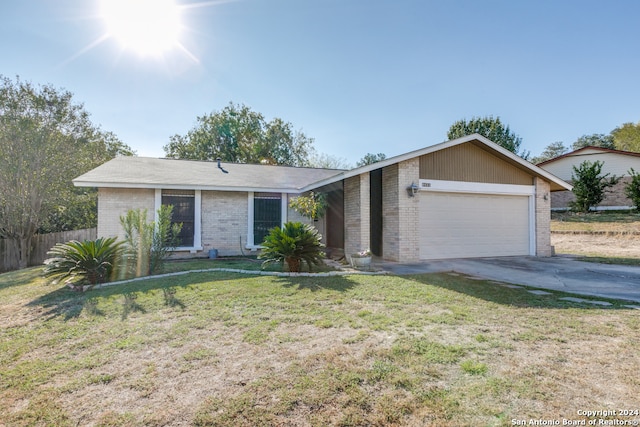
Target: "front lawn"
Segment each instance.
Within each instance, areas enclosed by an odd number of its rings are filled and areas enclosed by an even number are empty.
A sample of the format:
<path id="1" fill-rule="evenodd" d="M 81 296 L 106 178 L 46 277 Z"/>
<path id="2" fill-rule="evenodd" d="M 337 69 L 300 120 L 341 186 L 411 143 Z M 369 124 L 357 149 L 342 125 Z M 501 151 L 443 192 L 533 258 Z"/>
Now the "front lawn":
<path id="1" fill-rule="evenodd" d="M 538 297 L 523 290 L 449 274 L 405 276 L 277 277 L 224 273 L 201 273 L 149 280 L 80 293 L 46 284 L 35 268 L 0 275 L 0 425 L 21 426 L 41 425 L 150 426 L 192 425 L 201 426 L 294 426 L 419 425 L 447 426 L 512 425 L 512 419 L 582 419 L 577 410 L 636 408 L 640 379 L 640 312 L 615 301 L 610 308 L 560 301 L 561 293 Z"/>

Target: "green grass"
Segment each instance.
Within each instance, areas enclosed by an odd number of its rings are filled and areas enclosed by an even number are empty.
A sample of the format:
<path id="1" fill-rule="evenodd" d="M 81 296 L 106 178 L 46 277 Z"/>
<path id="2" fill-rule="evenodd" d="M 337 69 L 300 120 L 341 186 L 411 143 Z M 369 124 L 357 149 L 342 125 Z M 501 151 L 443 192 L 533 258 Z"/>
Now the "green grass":
<path id="1" fill-rule="evenodd" d="M 600 407 L 603 401 L 615 402 L 618 407 L 632 407 L 636 402 L 640 380 L 629 372 L 639 372 L 640 311 L 629 309 L 620 300 L 605 308 L 559 300 L 563 293 L 541 296 L 495 284 L 446 274 L 402 276 L 274 277 L 228 273 L 196 273 L 108 287 L 81 293 L 46 284 L 37 268 L 0 275 L 0 425 L 112 426 L 185 424 L 202 426 L 307 425 L 315 426 L 402 425 L 464 426 L 511 425 L 511 419 L 575 418 L 576 408 Z M 205 269 L 211 266 L 260 265 L 246 260 L 198 260 L 170 263 L 170 268 Z"/>
<path id="2" fill-rule="evenodd" d="M 584 213 L 564 212 L 551 212 L 551 231 L 582 231 L 591 232 L 595 231 L 604 232 L 617 232 L 640 231 L 640 213 L 633 211 L 601 211 L 597 212 Z"/>

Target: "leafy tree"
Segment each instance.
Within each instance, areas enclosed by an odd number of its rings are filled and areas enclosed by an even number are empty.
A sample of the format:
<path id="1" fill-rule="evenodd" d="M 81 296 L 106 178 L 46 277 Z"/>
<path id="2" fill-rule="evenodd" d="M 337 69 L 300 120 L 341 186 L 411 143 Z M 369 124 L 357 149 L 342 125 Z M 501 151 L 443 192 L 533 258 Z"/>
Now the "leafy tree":
<path id="1" fill-rule="evenodd" d="M 610 132 L 613 137 L 615 148 L 619 150 L 634 152 L 640 152 L 640 121 L 636 124 L 630 123 L 625 123 Z"/>
<path id="2" fill-rule="evenodd" d="M 300 131 L 293 131 L 292 124 L 276 118 L 267 123 L 262 114 L 252 111 L 248 106 L 231 103 L 220 111 L 196 118 L 198 124 L 185 135 L 175 135 L 170 138 L 170 143 L 163 147 L 167 157 L 197 160 L 214 160 L 218 158 L 228 162 L 243 163 L 261 163 L 281 165 L 306 166 L 314 140 Z"/>
<path id="3" fill-rule="evenodd" d="M 162 205 L 157 212 L 157 221 L 147 222 L 147 209 L 129 210 L 125 215 L 120 217 L 120 222 L 124 230 L 126 246 L 126 265 L 124 269 L 128 274 L 137 277 L 155 274 L 162 272 L 164 264 L 170 253 L 178 244 L 182 224 L 171 223 L 173 205 Z"/>
<path id="4" fill-rule="evenodd" d="M 0 238 L 4 238 L 16 255 L 11 262 L 11 268 L 26 268 L 31 248 L 32 237 L 41 226 L 48 224 L 45 228 L 53 228 L 56 222 L 67 222 L 61 219 L 61 207 L 70 207 L 66 214 L 79 215 L 87 211 L 72 204 L 78 200 L 80 205 L 84 202 L 83 197 L 91 198 L 81 191 L 79 200 L 72 197 L 78 194 L 71 183 L 72 179 L 109 159 L 111 154 L 120 150 L 130 150 L 110 134 L 103 133 L 89 121 L 89 115 L 80 104 L 73 103 L 71 92 L 56 89 L 49 85 L 37 87 L 29 83 L 0 76 Z M 95 212 L 95 205 L 90 203 L 87 210 Z"/>
<path id="5" fill-rule="evenodd" d="M 447 134 L 448 139 L 451 140 L 475 133 L 482 135 L 506 149 L 526 159 L 531 155 L 528 151 L 519 152 L 522 141 L 522 139 L 510 130 L 509 126 L 502 123 L 499 117 L 487 116 L 489 117 L 475 117 L 468 121 L 465 119 L 460 120 L 451 125 Z"/>
<path id="6" fill-rule="evenodd" d="M 603 163 L 605 162 L 599 161 L 592 162 L 588 161 L 584 161 L 577 167 L 573 165 L 572 183 L 573 181 L 573 192 L 576 196 L 576 200 L 570 204 L 575 211 L 582 212 L 589 212 L 590 208 L 598 206 L 602 201 L 608 188 L 617 184 L 621 178 L 607 174 L 601 175 Z"/>
<path id="7" fill-rule="evenodd" d="M 328 154 L 324 153 L 319 153 L 315 150 L 311 150 L 310 156 L 305 165 L 308 167 L 330 169 L 351 169 L 351 166 L 346 159 Z"/>
<path id="8" fill-rule="evenodd" d="M 640 212 L 640 173 L 631 168 L 628 172 L 632 180 L 626 185 L 625 190 L 625 195 L 631 199 L 635 207 L 636 211 Z"/>
<path id="9" fill-rule="evenodd" d="M 310 225 L 297 222 L 288 222 L 284 224 L 283 228 L 277 227 L 272 228 L 262 244 L 263 248 L 259 258 L 264 259 L 263 268 L 272 263 L 278 262 L 282 264 L 287 263 L 290 272 L 301 272 L 301 263 L 305 262 L 311 271 L 313 265 L 321 265 L 323 258 L 323 249 L 324 245 L 321 242 L 321 236 L 317 230 Z"/>
<path id="10" fill-rule="evenodd" d="M 359 167 L 369 165 L 386 159 L 386 155 L 383 153 L 374 154 L 372 153 L 367 153 L 362 159 L 357 162 L 356 166 Z"/>
<path id="11" fill-rule="evenodd" d="M 549 144 L 545 149 L 539 156 L 533 157 L 530 161 L 534 164 L 538 164 L 543 162 L 554 158 L 566 153 L 569 150 L 564 146 L 563 142 L 558 141 L 553 143 Z"/>
<path id="12" fill-rule="evenodd" d="M 590 135 L 584 135 L 578 138 L 572 145 L 572 150 L 577 150 L 588 146 L 592 146 L 611 149 L 615 149 L 613 137 L 611 134 L 607 135 L 603 134 L 592 134 Z"/>
<path id="13" fill-rule="evenodd" d="M 93 285 L 109 281 L 121 255 L 123 242 L 117 242 L 115 238 L 100 238 L 94 241 L 72 241 L 57 244 L 47 253 L 52 256 L 44 261 L 45 267 L 43 271 L 46 277 L 53 277 L 56 283 L 63 279 L 71 278 L 70 282 L 77 284 L 86 281 L 89 285 Z"/>
<path id="14" fill-rule="evenodd" d="M 327 196 L 323 193 L 316 193 L 312 191 L 307 195 L 295 197 L 289 203 L 290 207 L 303 216 L 312 220 L 321 218 L 325 215 L 327 207 Z"/>

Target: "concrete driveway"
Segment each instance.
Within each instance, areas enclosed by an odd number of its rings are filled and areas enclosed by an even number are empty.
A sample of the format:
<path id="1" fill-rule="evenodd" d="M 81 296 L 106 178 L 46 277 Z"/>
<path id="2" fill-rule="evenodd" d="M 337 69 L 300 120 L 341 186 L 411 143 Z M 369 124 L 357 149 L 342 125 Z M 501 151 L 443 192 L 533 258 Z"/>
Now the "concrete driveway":
<path id="1" fill-rule="evenodd" d="M 539 258 L 535 257 L 500 257 L 494 258 L 436 260 L 412 264 L 404 264 L 385 262 L 376 265 L 395 274 L 414 274 L 436 272 L 448 272 L 452 271 L 486 279 L 578 294 L 640 302 L 640 267 L 634 266 L 611 265 L 577 261 L 568 257 Z"/>

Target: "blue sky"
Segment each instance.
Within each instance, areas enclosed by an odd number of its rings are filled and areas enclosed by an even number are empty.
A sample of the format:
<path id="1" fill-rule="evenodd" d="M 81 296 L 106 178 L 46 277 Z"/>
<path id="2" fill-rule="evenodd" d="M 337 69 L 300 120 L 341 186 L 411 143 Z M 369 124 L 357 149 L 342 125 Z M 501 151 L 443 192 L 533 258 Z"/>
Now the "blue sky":
<path id="1" fill-rule="evenodd" d="M 246 104 L 269 120 L 278 116 L 315 139 L 316 150 L 355 162 L 368 152 L 382 152 L 391 156 L 444 141 L 449 126 L 458 119 L 489 115 L 498 116 L 523 138 L 523 147 L 538 155 L 550 142 L 562 141 L 569 145 L 583 134 L 607 133 L 622 123 L 640 121 L 640 24 L 640 2 L 635 0 L 604 1 L 574 0 L 394 0 L 252 0 L 222 1 L 175 0 L 181 8 L 182 32 L 179 40 L 183 48 L 165 51 L 161 57 L 144 55 L 122 47 L 114 37 L 102 38 L 108 30 L 97 0 L 4 0 L 0 8 L 0 74 L 69 90 L 104 130 L 111 131 L 143 156 L 162 157 L 170 135 L 184 134 L 195 125 L 197 117 L 225 107 L 230 101 Z"/>

